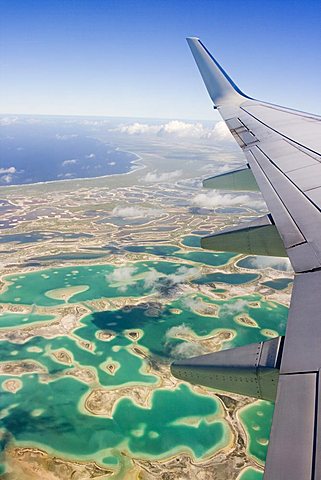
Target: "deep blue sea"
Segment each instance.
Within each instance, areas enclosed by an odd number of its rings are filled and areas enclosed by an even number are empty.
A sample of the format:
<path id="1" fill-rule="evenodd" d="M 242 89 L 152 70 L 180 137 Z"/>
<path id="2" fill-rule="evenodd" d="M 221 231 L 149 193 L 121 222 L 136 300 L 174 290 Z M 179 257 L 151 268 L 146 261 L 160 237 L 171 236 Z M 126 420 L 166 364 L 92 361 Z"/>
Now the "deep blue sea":
<path id="1" fill-rule="evenodd" d="M 134 154 L 119 150 L 116 145 L 106 143 L 95 137 L 95 130 L 92 126 L 92 122 L 80 121 L 66 121 L 66 117 L 44 117 L 28 118 L 20 117 L 16 120 L 0 126 L 0 185 L 12 185 L 81 178 L 88 178 L 129 172 L 133 166 L 132 162 L 138 158 Z M 104 130 L 108 133 L 108 124 Z M 99 129 L 100 134 L 103 129 Z"/>

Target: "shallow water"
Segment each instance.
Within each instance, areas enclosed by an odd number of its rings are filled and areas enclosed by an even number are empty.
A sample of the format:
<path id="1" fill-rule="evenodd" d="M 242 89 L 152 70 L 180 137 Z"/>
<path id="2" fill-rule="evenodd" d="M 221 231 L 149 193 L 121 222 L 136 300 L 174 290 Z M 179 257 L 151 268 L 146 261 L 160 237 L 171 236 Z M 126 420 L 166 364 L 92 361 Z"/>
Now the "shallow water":
<path id="1" fill-rule="evenodd" d="M 225 446 L 229 438 L 229 430 L 225 421 L 218 416 L 216 420 L 208 422 L 206 417 L 219 413 L 219 403 L 212 398 L 195 394 L 184 384 L 174 390 L 155 390 L 152 395 L 149 407 L 142 407 L 136 404 L 129 398 L 120 398 L 114 408 L 112 418 L 91 415 L 82 412 L 78 402 L 90 391 L 87 386 L 73 378 L 62 378 L 46 383 L 39 382 L 34 375 L 23 375 L 23 388 L 14 394 L 1 390 L 3 410 L 9 409 L 2 419 L 3 425 L 14 437 L 16 441 L 52 449 L 56 452 L 80 459 L 95 460 L 109 464 L 118 463 L 122 450 L 150 458 L 163 456 L 187 446 L 196 458 L 201 458 L 214 448 Z M 198 425 L 191 425 L 183 420 L 190 417 L 203 418 Z M 7 376 L 0 376 L 0 382 L 6 381 Z"/>
<path id="2" fill-rule="evenodd" d="M 263 471 L 261 471 L 254 469 L 250 467 L 245 470 L 244 471 L 237 479 L 238 480 L 262 480 L 263 478 Z"/>
<path id="3" fill-rule="evenodd" d="M 293 279 L 289 278 L 278 278 L 280 279 L 276 279 L 264 282 L 261 284 L 267 286 L 276 290 L 281 290 L 286 289 L 289 285 L 289 284 L 293 283 Z"/>
<path id="4" fill-rule="evenodd" d="M 146 253 L 150 254 L 164 257 L 169 256 L 178 258 L 194 262 L 212 266 L 216 266 L 223 265 L 227 263 L 237 255 L 235 253 L 221 252 L 217 253 L 205 251 L 195 251 L 185 252 L 181 250 L 177 247 L 172 245 L 161 245 L 157 246 L 153 245 L 145 245 L 141 246 L 131 246 L 125 247 L 125 250 L 135 253 Z"/>
<path id="5" fill-rule="evenodd" d="M 32 323 L 52 320 L 56 317 L 52 315 L 46 315 L 28 314 L 30 313 L 25 314 L 13 313 L 0 313 L 0 328 L 11 328 L 19 326 L 23 326 Z"/>
<path id="6" fill-rule="evenodd" d="M 249 440 L 248 449 L 249 454 L 257 461 L 262 464 L 265 462 L 266 457 L 274 408 L 274 404 L 261 400 L 260 400 L 240 410 L 238 414 L 247 434 Z"/>
<path id="7" fill-rule="evenodd" d="M 225 283 L 235 285 L 239 285 L 248 283 L 255 280 L 259 278 L 259 275 L 254 274 L 250 274 L 244 273 L 246 274 L 230 273 L 232 274 L 218 272 L 217 273 L 209 274 L 203 276 L 199 279 L 194 280 L 194 283 L 198 284 L 217 283 Z"/>

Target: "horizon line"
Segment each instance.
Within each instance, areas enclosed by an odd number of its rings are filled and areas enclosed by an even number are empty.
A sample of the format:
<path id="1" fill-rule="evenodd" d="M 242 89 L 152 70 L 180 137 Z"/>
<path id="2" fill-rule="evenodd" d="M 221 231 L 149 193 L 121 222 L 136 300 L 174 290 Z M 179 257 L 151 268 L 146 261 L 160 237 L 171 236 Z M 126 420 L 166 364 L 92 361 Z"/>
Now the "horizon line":
<path id="1" fill-rule="evenodd" d="M 86 117 L 97 118 L 113 118 L 134 119 L 157 120 L 178 120 L 206 122 L 211 121 L 216 121 L 214 122 L 221 121 L 214 118 L 211 119 L 209 118 L 190 118 L 177 116 L 175 117 L 160 117 L 138 116 L 112 115 L 105 115 L 97 114 L 99 115 L 91 114 L 63 114 L 41 113 L 9 113 L 3 112 L 5 113 L 0 112 L 0 117 L 8 116 L 12 116 L 45 117 L 77 117 L 82 118 Z"/>

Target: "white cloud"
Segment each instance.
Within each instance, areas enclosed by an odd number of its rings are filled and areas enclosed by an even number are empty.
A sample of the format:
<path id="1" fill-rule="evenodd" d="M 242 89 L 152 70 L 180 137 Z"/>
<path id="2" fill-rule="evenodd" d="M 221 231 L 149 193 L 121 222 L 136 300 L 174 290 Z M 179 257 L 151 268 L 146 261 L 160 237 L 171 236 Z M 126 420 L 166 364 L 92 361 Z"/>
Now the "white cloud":
<path id="1" fill-rule="evenodd" d="M 74 174 L 73 174 L 69 172 L 67 173 L 62 174 L 64 173 L 62 173 L 57 175 L 57 178 L 61 178 L 70 179 L 74 177 Z"/>
<path id="2" fill-rule="evenodd" d="M 118 286 L 118 291 L 121 292 L 126 292 L 128 287 L 128 285 L 123 285 L 119 287 Z M 131 283 L 133 282 L 128 282 Z"/>
<path id="3" fill-rule="evenodd" d="M 159 131 L 160 127 L 157 125 L 151 125 L 135 122 L 135 123 L 128 125 L 120 125 L 114 129 L 111 129 L 111 131 L 117 131 L 131 135 L 148 134 L 152 133 L 157 134 Z"/>
<path id="4" fill-rule="evenodd" d="M 140 218 L 157 217 L 161 216 L 164 212 L 162 210 L 158 209 L 150 208 L 132 207 L 128 206 L 129 207 L 115 207 L 112 212 L 112 215 L 115 216 L 126 218 Z"/>
<path id="5" fill-rule="evenodd" d="M 159 281 L 162 276 L 158 271 L 154 269 L 151 269 L 145 274 L 144 279 L 144 287 L 145 289 L 156 288 L 159 283 Z"/>
<path id="6" fill-rule="evenodd" d="M 204 126 L 200 122 L 194 123 L 190 123 L 182 121 L 174 120 L 161 126 L 159 133 L 161 135 L 174 135 L 180 137 L 193 137 L 200 138 L 204 136 Z"/>
<path id="7" fill-rule="evenodd" d="M 112 166 L 116 165 L 116 162 L 114 161 L 110 161 L 112 162 L 108 162 L 108 165 Z"/>
<path id="8" fill-rule="evenodd" d="M 111 122 L 110 119 L 98 120 L 80 119 L 76 121 L 72 120 L 71 120 L 65 123 L 75 123 L 79 125 L 82 125 L 94 127 L 100 127 L 108 125 L 110 125 Z"/>
<path id="9" fill-rule="evenodd" d="M 210 132 L 210 137 L 221 139 L 221 140 L 224 139 L 232 140 L 234 138 L 233 137 L 230 132 L 224 121 L 220 121 L 216 123 L 211 133 Z"/>
<path id="10" fill-rule="evenodd" d="M 86 158 L 91 159 L 95 159 L 96 157 L 97 156 L 93 153 L 88 154 L 90 155 L 86 155 Z"/>
<path id="11" fill-rule="evenodd" d="M 197 298 L 188 297 L 184 297 L 182 300 L 182 304 L 185 308 L 189 308 L 190 310 L 195 311 L 204 309 L 205 304 L 202 298 L 197 297 Z"/>
<path id="12" fill-rule="evenodd" d="M 247 305 L 248 305 L 246 301 L 242 299 L 237 299 L 236 301 L 229 303 L 228 303 L 221 305 L 220 310 L 220 315 L 235 315 L 241 313 Z"/>
<path id="13" fill-rule="evenodd" d="M 10 184 L 12 182 L 13 178 L 11 174 L 6 174 L 8 175 L 4 175 L 0 177 L 1 181 L 7 184 Z"/>
<path id="14" fill-rule="evenodd" d="M 68 140 L 73 138 L 77 138 L 78 136 L 78 134 L 66 134 L 62 135 L 60 134 L 56 134 L 56 136 L 55 136 L 57 140 Z"/>
<path id="15" fill-rule="evenodd" d="M 132 266 L 121 266 L 123 267 L 115 268 L 110 274 L 106 275 L 106 281 L 112 284 L 120 284 L 119 289 L 120 291 L 124 291 L 126 290 L 128 285 L 134 283 L 135 281 L 134 276 L 137 271 L 137 268 Z"/>
<path id="16" fill-rule="evenodd" d="M 243 205 L 252 208 L 264 208 L 265 204 L 263 200 L 255 200 L 247 194 L 231 194 L 221 193 L 216 190 L 210 190 L 209 192 L 197 194 L 192 200 L 191 203 L 196 206 L 202 208 L 213 209 L 219 207 L 230 207 Z"/>
<path id="17" fill-rule="evenodd" d="M 206 173 L 209 171 L 211 171 L 213 175 L 217 175 L 222 174 L 228 172 L 232 170 L 235 170 L 241 167 L 244 167 L 244 164 L 240 164 L 238 161 L 236 164 L 234 157 L 231 157 L 230 162 L 231 163 L 225 163 L 219 164 L 218 162 L 214 162 L 203 165 L 199 170 Z M 229 160 L 225 158 L 224 160 Z"/>
<path id="18" fill-rule="evenodd" d="M 205 126 L 200 122 L 186 122 L 178 120 L 173 120 L 162 124 L 150 124 L 137 122 L 130 124 L 122 124 L 110 131 L 116 131 L 130 135 L 142 135 L 173 136 L 181 138 L 194 138 L 203 139 L 226 140 L 233 139 L 224 121 L 217 122 L 214 126 L 210 128 Z"/>
<path id="19" fill-rule="evenodd" d="M 12 174 L 16 172 L 16 168 L 13 166 L 5 168 L 0 168 L 0 174 L 6 174 L 4 173 Z"/>
<path id="20" fill-rule="evenodd" d="M 169 337 L 174 337 L 185 338 L 183 337 L 194 335 L 194 333 L 191 329 L 191 328 L 187 326 L 184 323 L 180 325 L 172 327 L 168 330 L 167 329 L 166 336 Z"/>
<path id="21" fill-rule="evenodd" d="M 14 117 L 8 116 L 9 117 L 4 117 L 0 118 L 0 124 L 1 126 L 5 126 L 13 124 L 17 122 L 18 121 L 18 117 Z"/>
<path id="22" fill-rule="evenodd" d="M 284 271 L 291 271 L 293 270 L 289 259 L 288 258 L 278 257 L 256 256 L 248 259 L 251 266 L 258 269 L 272 268 Z"/>
<path id="23" fill-rule="evenodd" d="M 76 159 L 68 159 L 70 160 L 66 160 L 62 162 L 62 166 L 66 166 L 71 165 L 78 163 L 78 160 Z"/>
<path id="24" fill-rule="evenodd" d="M 180 266 L 176 271 L 176 272 L 167 276 L 171 283 L 175 285 L 185 283 L 190 281 L 201 276 L 201 272 L 199 268 L 195 267 L 189 268 L 184 266 Z"/>
<path id="25" fill-rule="evenodd" d="M 199 268 L 195 267 L 188 268 L 184 266 L 180 266 L 176 271 L 176 272 L 168 275 L 164 275 L 160 273 L 153 269 L 151 269 L 145 274 L 144 279 L 144 286 L 147 290 L 151 288 L 156 290 L 158 289 L 162 291 L 171 290 L 172 288 L 191 281 L 192 280 L 201 276 L 201 272 Z"/>
<path id="26" fill-rule="evenodd" d="M 172 348 L 170 353 L 174 358 L 178 358 L 182 359 L 184 358 L 188 358 L 204 354 L 205 352 L 204 348 L 200 345 L 196 343 L 188 342 L 183 342 L 178 344 L 173 348 Z"/>
<path id="27" fill-rule="evenodd" d="M 177 179 L 181 176 L 182 172 L 181 170 L 176 170 L 174 171 L 159 173 L 156 171 L 151 172 L 147 173 L 143 180 L 150 183 L 164 183 L 172 181 Z"/>

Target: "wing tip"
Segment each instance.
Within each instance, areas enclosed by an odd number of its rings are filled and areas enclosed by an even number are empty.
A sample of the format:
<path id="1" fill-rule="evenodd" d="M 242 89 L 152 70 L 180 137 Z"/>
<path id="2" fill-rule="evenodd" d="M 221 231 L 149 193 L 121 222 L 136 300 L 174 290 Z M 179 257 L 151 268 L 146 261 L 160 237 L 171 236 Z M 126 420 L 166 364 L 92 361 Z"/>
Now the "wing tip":
<path id="1" fill-rule="evenodd" d="M 233 102 L 239 104 L 241 97 L 251 98 L 244 94 L 227 74 L 198 37 L 194 36 L 191 36 L 186 38 L 188 44 L 190 48 L 209 94 L 215 105 L 220 104 L 226 101 Z"/>
<path id="2" fill-rule="evenodd" d="M 191 43 L 200 42 L 200 38 L 196 36 L 190 36 L 186 37 L 186 39 L 189 44 Z"/>

